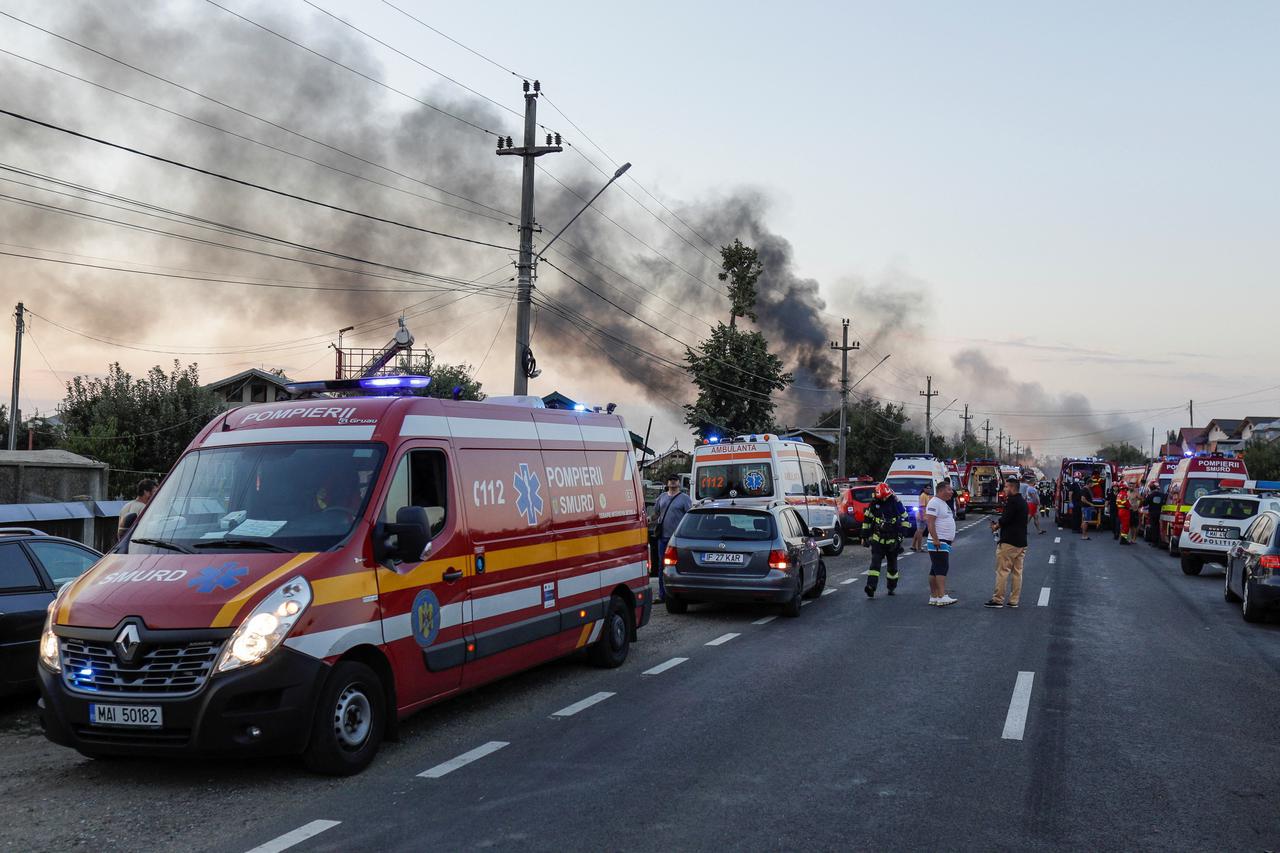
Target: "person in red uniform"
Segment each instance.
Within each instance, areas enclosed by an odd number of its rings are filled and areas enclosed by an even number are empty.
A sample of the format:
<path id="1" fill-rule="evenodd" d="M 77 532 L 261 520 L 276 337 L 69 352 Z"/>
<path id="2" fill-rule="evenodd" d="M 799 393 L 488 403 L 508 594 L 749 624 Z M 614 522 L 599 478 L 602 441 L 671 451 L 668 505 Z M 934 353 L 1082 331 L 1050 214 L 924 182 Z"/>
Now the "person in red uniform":
<path id="1" fill-rule="evenodd" d="M 1116 502 L 1116 509 L 1120 532 L 1119 542 L 1123 545 L 1131 544 L 1130 530 L 1131 526 L 1131 506 L 1127 486 L 1121 482 L 1117 487 Z"/>

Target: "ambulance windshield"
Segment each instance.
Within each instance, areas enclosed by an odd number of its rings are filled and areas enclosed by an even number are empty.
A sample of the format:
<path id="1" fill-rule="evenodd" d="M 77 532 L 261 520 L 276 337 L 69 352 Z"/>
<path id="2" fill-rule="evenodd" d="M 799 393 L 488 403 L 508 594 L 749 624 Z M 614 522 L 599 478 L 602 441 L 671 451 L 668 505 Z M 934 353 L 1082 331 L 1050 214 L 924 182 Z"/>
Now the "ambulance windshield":
<path id="1" fill-rule="evenodd" d="M 130 535 L 129 552 L 148 552 L 155 548 L 200 552 L 261 550 L 295 552 L 328 550 L 345 538 L 365 509 L 385 452 L 382 445 L 322 443 L 312 444 L 281 444 L 208 448 L 189 453 L 168 477 Z"/>
<path id="2" fill-rule="evenodd" d="M 718 499 L 732 497 L 731 492 L 736 492 L 736 497 L 772 497 L 774 489 L 772 467 L 769 462 L 751 462 L 749 463 L 732 463 L 701 466 L 697 469 L 696 499 Z"/>

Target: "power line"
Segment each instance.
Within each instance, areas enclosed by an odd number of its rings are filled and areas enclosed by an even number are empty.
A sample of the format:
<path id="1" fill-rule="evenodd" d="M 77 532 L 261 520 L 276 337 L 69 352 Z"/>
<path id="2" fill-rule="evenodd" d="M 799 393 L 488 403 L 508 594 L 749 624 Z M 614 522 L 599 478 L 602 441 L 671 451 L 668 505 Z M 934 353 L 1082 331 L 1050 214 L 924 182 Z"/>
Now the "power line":
<path id="1" fill-rule="evenodd" d="M 471 128 L 491 136 L 501 136 L 498 132 L 493 131 L 467 119 L 461 117 L 431 103 L 409 94 L 331 57 L 224 6 L 213 0 L 205 0 L 210 4 L 236 18 L 309 53 L 381 87 L 400 95 Z"/>
<path id="2" fill-rule="evenodd" d="M 515 251 L 511 247 L 438 231 L 335 205 L 199 167 L 127 146 L 0 108 L 0 114 L 52 130 L 196 173 L 319 207 L 385 224 L 392 225 L 412 231 L 505 251 Z"/>
<path id="3" fill-rule="evenodd" d="M 435 185 L 293 129 L 211 96 L 194 88 L 147 70 L 93 47 L 4 11 L 0 9 L 0 14 L 12 20 L 142 75 L 180 90 L 208 102 L 305 141 L 449 196 L 499 214 L 507 220 L 516 219 L 515 215 Z"/>
<path id="4" fill-rule="evenodd" d="M 433 32 L 490 64 L 511 75 L 523 79 L 533 79 L 533 76 L 520 74 L 441 31 L 430 24 L 411 14 L 388 0 L 381 0 L 382 3 Z"/>

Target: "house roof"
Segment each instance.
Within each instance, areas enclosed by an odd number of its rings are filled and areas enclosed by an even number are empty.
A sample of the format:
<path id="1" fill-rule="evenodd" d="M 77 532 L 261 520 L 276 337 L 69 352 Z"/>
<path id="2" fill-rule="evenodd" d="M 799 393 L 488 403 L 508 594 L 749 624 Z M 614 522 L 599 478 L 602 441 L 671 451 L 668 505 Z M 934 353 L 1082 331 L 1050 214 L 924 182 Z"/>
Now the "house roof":
<path id="1" fill-rule="evenodd" d="M 557 391 L 553 391 L 542 398 L 545 407 L 549 409 L 574 409 L 579 403 Z M 628 431 L 634 448 L 647 455 L 651 455 L 655 452 L 646 446 L 643 438 L 634 432 Z"/>
<path id="2" fill-rule="evenodd" d="M 80 467 L 107 468 L 106 463 L 99 462 L 68 451 L 66 450 L 27 450 L 0 450 L 0 465 L 48 466 L 65 467 L 69 466 Z"/>
<path id="3" fill-rule="evenodd" d="M 256 368 L 250 368 L 234 375 L 209 383 L 202 387 L 215 390 L 243 383 L 253 379 L 259 379 L 282 388 L 291 383 L 293 380 Z"/>
<path id="4" fill-rule="evenodd" d="M 642 467 L 648 468 L 660 465 L 666 460 L 679 456 L 681 457 L 690 458 L 692 454 L 688 451 L 678 448 L 673 448 L 642 463 Z"/>
<path id="5" fill-rule="evenodd" d="M 788 431 L 781 436 L 787 438 L 803 435 L 829 444 L 838 442 L 839 432 L 838 428 L 811 427 L 807 428 L 796 428 Z"/>
<path id="6" fill-rule="evenodd" d="M 1179 441 L 1184 444 L 1198 444 L 1203 442 L 1205 434 L 1204 428 L 1186 427 L 1182 427 L 1178 433 Z"/>
<path id="7" fill-rule="evenodd" d="M 1240 428 L 1244 422 L 1243 419 L 1235 419 L 1215 418 L 1210 420 L 1205 430 L 1206 435 L 1215 425 L 1229 436 L 1233 436 L 1239 432 Z"/>
<path id="8" fill-rule="evenodd" d="M 1242 420 L 1242 426 L 1247 423 L 1255 428 L 1261 425 L 1271 423 L 1276 421 L 1280 421 L 1280 415 L 1272 416 L 1248 416 Z"/>

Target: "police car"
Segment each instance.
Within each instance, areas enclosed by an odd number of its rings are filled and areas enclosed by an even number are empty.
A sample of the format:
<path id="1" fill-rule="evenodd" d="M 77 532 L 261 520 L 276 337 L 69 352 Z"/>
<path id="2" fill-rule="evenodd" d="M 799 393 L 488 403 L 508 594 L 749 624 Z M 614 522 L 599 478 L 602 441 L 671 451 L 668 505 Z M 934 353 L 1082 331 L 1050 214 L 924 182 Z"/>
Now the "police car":
<path id="1" fill-rule="evenodd" d="M 1280 511 L 1280 494 L 1269 490 L 1260 494 L 1234 490 L 1221 490 L 1198 498 L 1192 507 L 1178 541 L 1182 571 L 1188 575 L 1199 575 L 1206 562 L 1226 566 L 1230 549 L 1238 544 L 1244 531 L 1259 513 L 1268 510 Z M 1280 482 L 1273 485 L 1280 490 Z"/>

